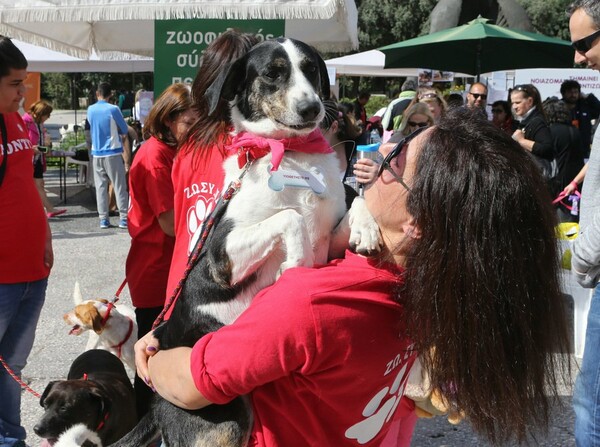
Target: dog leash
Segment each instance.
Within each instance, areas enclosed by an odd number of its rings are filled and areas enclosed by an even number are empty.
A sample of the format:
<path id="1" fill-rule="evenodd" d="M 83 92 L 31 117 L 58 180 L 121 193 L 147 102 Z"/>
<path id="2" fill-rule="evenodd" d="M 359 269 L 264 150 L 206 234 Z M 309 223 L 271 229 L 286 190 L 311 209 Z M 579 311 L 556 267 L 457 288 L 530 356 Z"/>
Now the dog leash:
<path id="1" fill-rule="evenodd" d="M 115 303 L 120 299 L 120 295 L 125 286 L 127 282 L 127 278 L 125 278 L 121 284 L 112 300 L 108 302 L 108 307 L 107 312 L 105 316 L 101 322 L 101 326 L 104 327 L 106 324 L 112 310 L 115 306 Z"/>
<path id="2" fill-rule="evenodd" d="M 215 225 L 219 221 L 226 209 L 229 202 L 240 189 L 242 179 L 254 161 L 248 152 L 246 152 L 247 160 L 238 179 L 232 181 L 224 192 L 220 197 L 215 207 L 207 219 L 203 222 L 201 234 L 189 258 L 184 272 L 173 292 L 166 301 L 162 310 L 152 325 L 153 330 L 163 321 L 164 317 L 168 311 L 176 301 L 191 271 L 196 264 L 206 241 L 211 231 Z"/>
<path id="3" fill-rule="evenodd" d="M 9 375 L 18 383 L 19 383 L 21 387 L 29 392 L 35 397 L 39 399 L 41 395 L 35 391 L 20 378 L 19 378 L 9 366 L 1 355 L 0 356 L 0 362 L 6 370 Z"/>

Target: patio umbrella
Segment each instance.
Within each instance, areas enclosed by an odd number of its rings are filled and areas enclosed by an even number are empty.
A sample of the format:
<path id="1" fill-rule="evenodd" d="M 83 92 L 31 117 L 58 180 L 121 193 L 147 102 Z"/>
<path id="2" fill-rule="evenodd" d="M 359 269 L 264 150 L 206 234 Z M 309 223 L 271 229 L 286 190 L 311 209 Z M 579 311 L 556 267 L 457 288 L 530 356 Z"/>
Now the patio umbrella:
<path id="1" fill-rule="evenodd" d="M 385 68 L 419 67 L 467 73 L 479 77 L 481 73 L 513 69 L 536 68 L 573 68 L 574 52 L 570 42 L 540 34 L 509 29 L 488 23 L 488 19 L 479 17 L 467 24 L 379 48 L 385 55 Z"/>

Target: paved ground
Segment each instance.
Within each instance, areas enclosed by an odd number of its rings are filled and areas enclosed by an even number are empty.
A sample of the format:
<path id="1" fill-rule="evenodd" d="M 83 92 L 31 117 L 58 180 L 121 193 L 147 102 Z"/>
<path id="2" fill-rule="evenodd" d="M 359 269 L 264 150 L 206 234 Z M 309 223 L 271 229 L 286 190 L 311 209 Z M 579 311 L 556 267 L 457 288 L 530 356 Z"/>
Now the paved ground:
<path id="1" fill-rule="evenodd" d="M 121 230 L 115 227 L 107 230 L 99 230 L 93 191 L 75 183 L 75 171 L 69 170 L 68 177 L 66 214 L 50 220 L 54 241 L 55 265 L 50 278 L 45 305 L 40 320 L 34 347 L 24 374 L 25 379 L 36 392 L 41 393 L 49 381 L 64 378 L 73 359 L 84 350 L 85 339 L 68 335 L 69 328 L 62 320 L 62 315 L 72 307 L 72 295 L 75 282 L 79 282 L 84 297 L 95 297 L 112 298 L 124 277 L 124 264 L 129 246 L 129 236 L 126 230 Z M 444 418 L 419 421 L 411 445 L 423 447 L 487 446 L 473 432 L 467 423 L 452 427 Z M 573 416 L 570 404 L 571 394 L 570 384 L 565 384 L 561 405 L 556 405 L 549 433 L 532 440 L 531 445 L 565 447 L 575 445 L 572 434 Z M 32 429 L 42 412 L 36 397 L 27 392 L 23 392 L 22 420 L 29 433 L 27 442 L 32 446 L 38 446 L 41 440 L 35 436 Z M 57 171 L 50 171 L 46 178 L 49 187 L 51 201 L 58 202 Z M 129 302 L 128 292 L 125 288 L 121 300 Z M 112 217 L 113 226 L 117 224 L 117 217 Z"/>

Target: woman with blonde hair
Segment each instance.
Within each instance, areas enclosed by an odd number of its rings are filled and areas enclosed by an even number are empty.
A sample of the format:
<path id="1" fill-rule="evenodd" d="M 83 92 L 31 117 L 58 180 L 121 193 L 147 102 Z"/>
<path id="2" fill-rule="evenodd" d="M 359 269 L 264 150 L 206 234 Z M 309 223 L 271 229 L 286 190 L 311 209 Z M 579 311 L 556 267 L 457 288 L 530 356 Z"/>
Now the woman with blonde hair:
<path id="1" fill-rule="evenodd" d="M 48 218 L 55 217 L 65 213 L 67 209 L 56 209 L 48 198 L 46 194 L 43 174 L 46 170 L 46 153 L 51 146 L 51 140 L 45 129 L 43 124 L 51 115 L 53 108 L 47 101 L 39 100 L 32 104 L 27 113 L 24 114 L 23 119 L 26 125 L 30 140 L 33 145 L 35 154 L 33 159 L 35 184 L 47 214 Z M 46 152 L 39 149 L 46 148 Z"/>
<path id="2" fill-rule="evenodd" d="M 421 127 L 429 127 L 433 125 L 435 120 L 428 105 L 422 102 L 416 102 L 407 109 L 403 115 L 403 119 L 398 132 L 405 136 L 410 134 Z"/>
<path id="3" fill-rule="evenodd" d="M 427 104 L 434 118 L 434 122 L 437 124 L 446 112 L 447 108 L 447 103 L 439 92 L 438 90 L 429 88 L 423 90 L 419 92 L 417 98 L 418 102 Z"/>

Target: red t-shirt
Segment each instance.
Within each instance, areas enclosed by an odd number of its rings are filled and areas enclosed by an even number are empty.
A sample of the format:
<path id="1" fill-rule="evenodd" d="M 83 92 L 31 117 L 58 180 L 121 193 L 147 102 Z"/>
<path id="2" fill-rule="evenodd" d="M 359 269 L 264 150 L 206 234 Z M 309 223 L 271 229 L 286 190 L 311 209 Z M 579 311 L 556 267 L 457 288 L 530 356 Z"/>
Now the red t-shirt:
<path id="1" fill-rule="evenodd" d="M 169 275 L 167 290 L 167 298 L 171 296 L 184 273 L 189 256 L 200 234 L 201 226 L 205 219 L 214 208 L 222 190 L 224 181 L 223 162 L 225 158 L 217 146 L 206 150 L 200 155 L 189 152 L 189 144 L 185 144 L 180 150 L 174 161 L 172 176 L 172 180 L 174 191 L 174 211 L 176 240 Z"/>
<path id="2" fill-rule="evenodd" d="M 47 220 L 41 200 L 34 183 L 33 172 L 33 151 L 26 127 L 21 117 L 17 112 L 4 114 L 8 137 L 7 162 L 4 180 L 0 188 L 0 206 L 2 210 L 2 217 L 0 221 L 0 283 L 7 284 L 35 281 L 48 277 L 50 271 L 44 264 L 45 245 L 48 228 Z M 3 159 L 3 148 L 0 152 L 0 164 Z M 0 136 L 0 149 L 4 145 Z"/>
<path id="3" fill-rule="evenodd" d="M 158 307 L 164 305 L 167 282 L 175 238 L 165 234 L 159 225 L 158 218 L 162 213 L 172 210 L 174 206 L 171 173 L 176 149 L 165 144 L 152 136 L 137 150 L 129 175 L 130 206 L 128 212 L 128 230 L 132 238 L 126 264 L 126 273 L 133 305 L 141 308 Z"/>
<path id="4" fill-rule="evenodd" d="M 394 293 L 401 280 L 399 270 L 382 268 L 373 260 L 346 252 L 346 258 L 316 269 L 298 268 L 287 270 L 277 282 L 257 295 L 249 307 L 234 323 L 204 337 L 194 345 L 191 360 L 192 374 L 197 388 L 212 403 L 226 403 L 234 397 L 251 393 L 254 413 L 254 423 L 250 445 L 266 447 L 283 446 L 372 446 L 395 445 L 385 438 L 391 435 L 398 437 L 398 421 L 405 419 L 410 421 L 399 430 L 410 438 L 414 423 L 412 402 L 402 398 L 407 377 L 415 357 L 410 341 L 403 334 L 402 307 L 394 299 Z"/>

